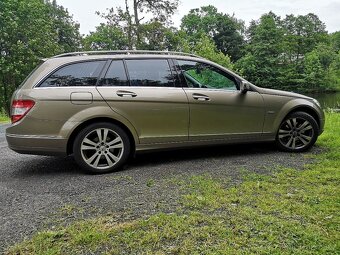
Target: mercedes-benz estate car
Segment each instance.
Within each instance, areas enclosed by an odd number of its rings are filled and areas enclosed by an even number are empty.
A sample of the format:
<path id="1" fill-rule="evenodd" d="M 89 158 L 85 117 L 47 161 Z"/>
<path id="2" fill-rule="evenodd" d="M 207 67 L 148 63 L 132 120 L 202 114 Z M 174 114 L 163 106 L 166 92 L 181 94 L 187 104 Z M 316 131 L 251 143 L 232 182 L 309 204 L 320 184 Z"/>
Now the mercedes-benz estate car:
<path id="1" fill-rule="evenodd" d="M 6 137 L 10 148 L 16 152 L 41 155 L 73 155 L 76 161 L 83 169 L 93 173 L 103 173 L 117 170 L 136 152 L 146 150 L 245 142 L 274 141 L 282 151 L 299 152 L 309 149 L 323 131 L 324 123 L 324 115 L 319 103 L 313 98 L 294 93 L 262 88 L 254 85 L 233 72 L 215 63 L 194 55 L 174 52 L 138 51 L 107 51 L 105 52 L 80 52 L 63 54 L 47 59 L 32 72 L 13 95 L 11 109 L 12 124 L 6 131 Z"/>

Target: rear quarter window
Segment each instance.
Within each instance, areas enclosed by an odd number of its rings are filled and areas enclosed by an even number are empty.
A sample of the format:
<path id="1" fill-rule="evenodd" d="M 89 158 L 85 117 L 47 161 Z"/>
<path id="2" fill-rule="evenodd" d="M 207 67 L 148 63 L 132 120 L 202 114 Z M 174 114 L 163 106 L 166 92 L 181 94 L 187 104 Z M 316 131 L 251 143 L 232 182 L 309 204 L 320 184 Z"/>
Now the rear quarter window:
<path id="1" fill-rule="evenodd" d="M 85 62 L 70 64 L 66 66 L 62 67 L 50 75 L 39 87 L 59 87 L 82 86 L 95 86 L 97 82 L 99 76 L 106 62 L 107 61 L 91 61 L 89 62 Z"/>

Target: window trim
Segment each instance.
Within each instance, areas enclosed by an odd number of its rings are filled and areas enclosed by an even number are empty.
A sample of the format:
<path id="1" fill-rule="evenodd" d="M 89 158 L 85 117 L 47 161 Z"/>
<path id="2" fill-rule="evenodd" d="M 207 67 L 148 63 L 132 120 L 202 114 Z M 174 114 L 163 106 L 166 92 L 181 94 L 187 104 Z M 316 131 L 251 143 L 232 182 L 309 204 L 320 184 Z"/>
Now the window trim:
<path id="1" fill-rule="evenodd" d="M 83 60 L 71 62 L 66 63 L 59 66 L 53 69 L 40 79 L 33 87 L 33 89 L 44 89 L 67 88 L 77 88 L 96 87 L 98 82 L 99 78 L 101 75 L 107 64 L 110 60 L 110 59 L 105 58 L 103 59 L 99 59 Z M 40 87 L 42 83 L 44 83 L 51 75 L 59 70 L 64 67 L 75 64 L 81 63 L 94 62 L 98 62 L 96 61 L 101 61 L 106 62 L 103 67 L 98 76 L 97 80 L 96 85 L 92 86 L 69 86 L 49 87 Z"/>

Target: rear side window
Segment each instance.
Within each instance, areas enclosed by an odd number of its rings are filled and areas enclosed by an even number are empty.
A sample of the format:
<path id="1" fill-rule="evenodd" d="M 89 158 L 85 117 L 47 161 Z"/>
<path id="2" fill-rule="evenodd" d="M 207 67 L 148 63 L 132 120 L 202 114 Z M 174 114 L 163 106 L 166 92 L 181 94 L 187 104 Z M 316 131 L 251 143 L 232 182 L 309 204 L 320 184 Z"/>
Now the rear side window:
<path id="1" fill-rule="evenodd" d="M 84 62 L 72 64 L 63 67 L 56 71 L 45 80 L 39 87 L 58 87 L 81 86 L 95 86 L 101 71 L 105 65 L 106 61 L 93 61 L 89 62 Z"/>
<path id="2" fill-rule="evenodd" d="M 110 65 L 109 69 L 106 73 L 105 78 L 101 79 L 100 83 L 98 84 L 101 86 L 129 86 L 128 80 L 126 74 L 124 64 L 122 60 L 114 60 Z"/>
<path id="3" fill-rule="evenodd" d="M 129 75 L 131 86 L 139 86 L 160 87 L 174 87 L 174 77 L 172 73 L 167 59 L 139 59 L 137 60 L 126 60 L 126 63 Z"/>

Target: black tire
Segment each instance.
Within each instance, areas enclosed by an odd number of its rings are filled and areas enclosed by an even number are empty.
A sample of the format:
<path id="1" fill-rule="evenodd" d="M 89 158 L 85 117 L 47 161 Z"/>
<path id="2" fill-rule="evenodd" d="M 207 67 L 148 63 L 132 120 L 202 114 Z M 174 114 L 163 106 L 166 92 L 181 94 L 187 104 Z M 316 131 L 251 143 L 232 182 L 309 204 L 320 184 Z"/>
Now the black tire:
<path id="1" fill-rule="evenodd" d="M 313 146 L 317 139 L 319 132 L 319 127 L 316 120 L 312 116 L 307 113 L 303 112 L 293 112 L 286 117 L 281 123 L 276 136 L 276 143 L 279 149 L 284 151 L 291 152 L 300 152 L 305 151 L 309 149 Z"/>
<path id="2" fill-rule="evenodd" d="M 100 174 L 107 173 L 119 170 L 128 159 L 131 151 L 131 146 L 129 138 L 125 131 L 115 124 L 104 122 L 100 122 L 98 123 L 93 123 L 81 130 L 74 140 L 73 149 L 74 157 L 78 165 L 87 172 L 93 174 Z"/>

